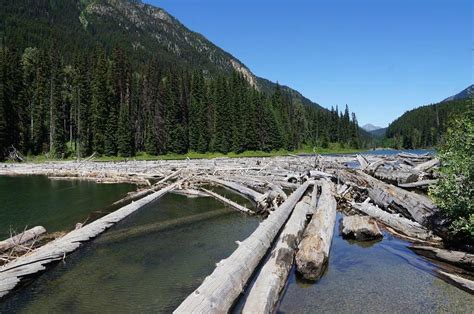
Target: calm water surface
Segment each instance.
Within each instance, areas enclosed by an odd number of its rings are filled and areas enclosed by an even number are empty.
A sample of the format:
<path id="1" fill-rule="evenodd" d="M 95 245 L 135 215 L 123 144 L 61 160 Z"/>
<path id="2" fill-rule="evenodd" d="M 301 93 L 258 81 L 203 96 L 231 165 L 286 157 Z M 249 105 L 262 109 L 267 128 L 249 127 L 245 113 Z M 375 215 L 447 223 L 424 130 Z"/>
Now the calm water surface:
<path id="1" fill-rule="evenodd" d="M 0 239 L 8 238 L 11 230 L 22 231 L 26 226 L 30 227 L 42 225 L 50 232 L 73 229 L 77 222 L 84 222 L 92 211 L 104 208 L 124 196 L 127 192 L 135 190 L 135 186 L 130 184 L 99 184 L 89 181 L 67 180 L 51 180 L 43 176 L 0 176 Z"/>
<path id="2" fill-rule="evenodd" d="M 65 263 L 60 263 L 38 278 L 34 282 L 5 301 L 0 307 L 0 312 L 41 313 L 50 312 L 96 312 L 115 313 L 170 312 L 214 270 L 215 263 L 231 254 L 237 247 L 234 241 L 245 239 L 258 226 L 259 218 L 247 216 L 227 208 L 212 198 L 188 198 L 179 195 L 167 194 L 160 199 L 136 212 L 66 259 Z M 115 242 L 116 237 L 131 230 L 146 230 L 142 233 Z M 249 202 L 235 195 L 231 197 L 243 204 L 250 206 Z"/>
<path id="3" fill-rule="evenodd" d="M 444 313 L 474 313 L 474 296 L 445 282 L 434 275 L 435 266 L 405 247 L 409 243 L 396 239 L 385 232 L 383 241 L 370 244 L 363 244 L 359 242 L 348 242 L 338 235 L 338 223 L 336 227 L 331 250 L 328 267 L 323 277 L 316 283 L 310 283 L 299 278 L 293 270 L 289 280 L 288 286 L 278 310 L 281 313 Z"/>

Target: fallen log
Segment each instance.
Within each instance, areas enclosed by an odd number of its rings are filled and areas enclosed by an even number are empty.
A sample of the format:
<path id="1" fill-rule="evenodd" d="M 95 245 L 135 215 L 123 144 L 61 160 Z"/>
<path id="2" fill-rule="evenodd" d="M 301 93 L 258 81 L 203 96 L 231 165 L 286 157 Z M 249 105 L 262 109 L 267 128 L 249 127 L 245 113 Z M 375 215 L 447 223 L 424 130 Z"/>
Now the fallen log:
<path id="1" fill-rule="evenodd" d="M 185 189 L 176 189 L 171 192 L 171 193 L 179 195 L 182 195 L 190 198 L 201 197 L 209 197 L 209 195 L 201 191 L 193 189 L 187 188 Z"/>
<path id="2" fill-rule="evenodd" d="M 352 182 L 358 185 L 367 188 L 369 197 L 378 205 L 384 209 L 395 211 L 410 219 L 413 219 L 420 224 L 426 227 L 435 229 L 437 232 L 444 233 L 444 221 L 440 217 L 439 210 L 435 204 L 426 196 L 407 191 L 403 189 L 390 184 L 385 183 L 371 176 L 360 171 L 338 170 L 339 177 L 345 183 Z"/>
<path id="3" fill-rule="evenodd" d="M 369 165 L 369 164 L 366 158 L 361 155 L 358 154 L 356 157 L 356 158 L 360 165 L 360 168 L 361 170 L 365 170 Z"/>
<path id="4" fill-rule="evenodd" d="M 431 259 L 437 260 L 448 263 L 473 272 L 474 270 L 474 254 L 470 254 L 466 252 L 449 250 L 427 246 L 419 245 L 412 245 L 410 248 L 418 254 L 422 255 Z"/>
<path id="5" fill-rule="evenodd" d="M 349 216 L 344 216 L 340 225 L 341 233 L 344 239 L 354 239 L 360 241 L 366 241 L 377 240 L 383 238 L 383 235 L 374 219 L 367 216 L 353 215 Z"/>
<path id="6" fill-rule="evenodd" d="M 409 237 L 419 239 L 425 241 L 441 242 L 441 238 L 440 238 L 435 235 L 430 231 L 418 223 L 401 216 L 398 214 L 391 214 L 381 209 L 375 205 L 369 203 L 369 198 L 363 203 L 358 203 L 352 202 L 351 206 L 360 212 L 376 219 L 384 224 Z"/>
<path id="7" fill-rule="evenodd" d="M 21 233 L 11 237 L 3 241 L 0 241 L 0 252 L 3 252 L 8 250 L 16 246 L 21 245 L 37 238 L 41 235 L 45 233 L 46 233 L 46 229 L 44 227 L 40 226 L 35 226 L 37 227 L 32 228 Z"/>
<path id="8" fill-rule="evenodd" d="M 217 263 L 216 267 L 212 274 L 208 276 L 200 286 L 184 300 L 174 313 L 227 313 L 235 301 L 244 288 L 255 269 L 271 245 L 274 239 L 298 202 L 311 184 L 307 182 L 294 191 L 283 204 L 270 214 L 248 238 L 242 242 L 238 242 L 238 247 L 228 258 Z"/>
<path id="9" fill-rule="evenodd" d="M 241 205 L 226 198 L 212 191 L 208 190 L 204 188 L 201 188 L 202 191 L 224 203 L 242 212 L 248 213 L 250 214 L 254 214 L 254 212 L 246 207 Z"/>
<path id="10" fill-rule="evenodd" d="M 426 189 L 431 185 L 435 184 L 439 181 L 435 179 L 436 180 L 423 180 L 415 182 L 402 184 L 398 184 L 399 187 L 406 188 L 411 188 Z"/>
<path id="11" fill-rule="evenodd" d="M 433 159 L 428 161 L 420 164 L 414 167 L 414 169 L 419 171 L 426 172 L 432 168 L 439 165 L 440 164 L 440 160 L 436 158 Z"/>
<path id="12" fill-rule="evenodd" d="M 396 184 L 396 185 L 408 183 L 415 182 L 421 177 L 421 173 L 419 171 L 415 171 L 411 169 L 398 168 L 398 169 L 390 165 L 383 165 L 385 166 L 379 165 L 375 170 L 371 172 L 366 172 L 374 177 L 385 182 L 392 184 Z"/>
<path id="13" fill-rule="evenodd" d="M 180 227 L 194 223 L 203 221 L 234 213 L 228 209 L 219 209 L 216 210 L 169 220 L 128 228 L 106 233 L 93 242 L 97 244 L 110 243 L 118 243 L 128 239 L 136 238 L 142 236 L 160 232 L 174 228 Z"/>
<path id="14" fill-rule="evenodd" d="M 291 216 L 278 238 L 269 258 L 264 265 L 250 291 L 244 306 L 242 313 L 273 313 L 281 292 L 285 286 L 289 274 L 293 264 L 295 251 L 302 236 L 306 223 L 306 214 L 312 210 L 307 207 L 316 207 L 316 203 L 313 204 L 310 196 L 305 196 L 295 207 Z"/>
<path id="15" fill-rule="evenodd" d="M 296 264 L 297 270 L 305 278 L 311 280 L 316 280 L 321 276 L 328 258 L 333 235 L 336 218 L 336 211 L 337 203 L 333 195 L 333 184 L 329 181 L 321 181 L 321 194 L 319 198 L 316 211 L 306 229 L 304 233 L 302 241 L 300 242 L 296 256 Z"/>
<path id="16" fill-rule="evenodd" d="M 0 299 L 7 294 L 18 285 L 24 276 L 35 274 L 46 269 L 46 265 L 52 262 L 65 258 L 66 254 L 70 253 L 77 249 L 82 243 L 95 237 L 116 223 L 139 209 L 145 205 L 161 197 L 161 196 L 177 187 L 182 181 L 178 181 L 160 190 L 137 201 L 123 207 L 81 228 L 72 231 L 64 236 L 53 241 L 0 267 Z"/>
<path id="17" fill-rule="evenodd" d="M 440 274 L 443 279 L 451 281 L 457 286 L 466 291 L 472 294 L 474 294 L 474 281 L 468 279 L 457 275 L 448 273 L 440 270 L 437 270 L 438 274 Z"/>

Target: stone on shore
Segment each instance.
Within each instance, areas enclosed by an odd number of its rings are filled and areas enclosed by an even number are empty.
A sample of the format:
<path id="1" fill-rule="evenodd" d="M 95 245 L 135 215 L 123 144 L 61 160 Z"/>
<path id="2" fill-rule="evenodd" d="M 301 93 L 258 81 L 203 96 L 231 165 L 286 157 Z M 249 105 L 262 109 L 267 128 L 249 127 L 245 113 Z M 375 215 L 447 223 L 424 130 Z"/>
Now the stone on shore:
<path id="1" fill-rule="evenodd" d="M 374 219 L 367 216 L 354 215 L 352 216 L 344 216 L 341 223 L 340 227 L 343 238 L 348 239 L 354 239 L 360 241 L 368 241 L 380 239 L 384 236 L 383 235 Z"/>

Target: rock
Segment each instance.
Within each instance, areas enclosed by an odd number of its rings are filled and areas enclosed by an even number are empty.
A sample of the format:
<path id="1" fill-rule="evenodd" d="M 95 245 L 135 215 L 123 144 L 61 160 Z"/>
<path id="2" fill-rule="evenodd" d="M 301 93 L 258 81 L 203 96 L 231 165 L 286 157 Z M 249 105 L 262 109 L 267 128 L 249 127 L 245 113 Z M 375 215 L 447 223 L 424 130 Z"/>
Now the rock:
<path id="1" fill-rule="evenodd" d="M 367 216 L 352 215 L 354 216 L 344 216 L 340 225 L 341 233 L 343 238 L 359 240 L 360 241 L 368 241 L 372 240 L 381 239 L 383 235 L 378 226 L 375 220 Z"/>

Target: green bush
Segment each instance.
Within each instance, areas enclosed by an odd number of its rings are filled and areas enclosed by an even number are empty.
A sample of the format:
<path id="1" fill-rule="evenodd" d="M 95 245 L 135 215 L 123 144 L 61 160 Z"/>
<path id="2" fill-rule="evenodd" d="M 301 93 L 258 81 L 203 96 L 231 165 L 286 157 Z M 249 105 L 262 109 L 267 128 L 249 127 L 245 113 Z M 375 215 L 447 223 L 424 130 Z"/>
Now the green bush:
<path id="1" fill-rule="evenodd" d="M 430 194 L 445 215 L 450 221 L 450 229 L 454 236 L 458 238 L 466 238 L 474 239 L 474 111 L 472 107 L 464 115 L 453 118 L 445 136 L 443 143 L 439 148 L 439 157 L 441 162 L 439 183 L 430 189 Z"/>

